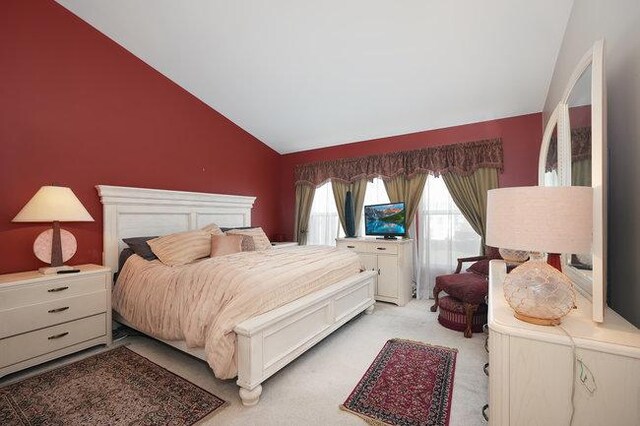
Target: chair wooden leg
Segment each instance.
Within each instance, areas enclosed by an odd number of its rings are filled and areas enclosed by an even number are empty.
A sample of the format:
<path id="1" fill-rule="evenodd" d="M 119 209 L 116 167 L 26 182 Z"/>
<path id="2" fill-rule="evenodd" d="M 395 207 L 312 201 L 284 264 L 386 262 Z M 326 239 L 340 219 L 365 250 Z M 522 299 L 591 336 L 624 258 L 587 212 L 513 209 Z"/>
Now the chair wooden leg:
<path id="1" fill-rule="evenodd" d="M 436 312 L 438 307 L 439 299 L 439 293 L 442 291 L 437 287 L 439 286 L 435 286 L 433 290 L 434 302 L 433 306 L 431 306 L 430 311 L 432 312 Z"/>
<path id="2" fill-rule="evenodd" d="M 464 332 L 464 337 L 468 338 L 472 337 L 472 328 L 473 318 L 474 314 L 478 308 L 479 305 L 475 304 L 464 303 L 464 305 L 466 316 L 466 328 Z"/>

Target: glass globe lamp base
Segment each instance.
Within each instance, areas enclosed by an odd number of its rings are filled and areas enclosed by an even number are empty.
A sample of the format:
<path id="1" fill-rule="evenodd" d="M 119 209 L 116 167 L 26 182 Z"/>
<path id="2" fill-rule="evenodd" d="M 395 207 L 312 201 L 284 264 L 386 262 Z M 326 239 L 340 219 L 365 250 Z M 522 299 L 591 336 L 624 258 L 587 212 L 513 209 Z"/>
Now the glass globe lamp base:
<path id="1" fill-rule="evenodd" d="M 514 317 L 522 321 L 537 325 L 548 326 L 552 326 L 559 325 L 562 321 L 559 319 L 548 319 L 536 318 L 515 312 Z"/>
<path id="2" fill-rule="evenodd" d="M 527 251 L 507 249 L 505 248 L 499 248 L 499 252 L 501 256 L 507 263 L 514 264 L 520 264 L 526 261 L 529 257 L 529 252 Z"/>
<path id="3" fill-rule="evenodd" d="M 556 325 L 560 323 L 560 319 L 569 313 L 575 304 L 575 293 L 572 283 L 567 276 L 549 265 L 548 265 L 541 253 L 531 253 L 530 260 L 517 267 L 505 278 L 503 286 L 505 298 L 508 303 L 515 312 L 515 317 L 526 322 L 539 325 Z"/>

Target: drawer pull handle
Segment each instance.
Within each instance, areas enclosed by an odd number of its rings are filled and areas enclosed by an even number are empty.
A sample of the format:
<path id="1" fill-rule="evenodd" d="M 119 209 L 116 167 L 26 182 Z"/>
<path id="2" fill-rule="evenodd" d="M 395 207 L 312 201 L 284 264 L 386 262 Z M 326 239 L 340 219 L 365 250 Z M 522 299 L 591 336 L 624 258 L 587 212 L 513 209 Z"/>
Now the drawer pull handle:
<path id="1" fill-rule="evenodd" d="M 58 292 L 63 291 L 69 288 L 68 286 L 64 286 L 62 287 L 53 288 L 46 291 L 50 292 Z"/>
<path id="2" fill-rule="evenodd" d="M 352 249 L 356 247 L 352 245 L 347 245 L 347 248 L 352 248 Z"/>
<path id="3" fill-rule="evenodd" d="M 48 313 L 55 313 L 62 312 L 69 309 L 68 305 L 67 307 L 63 307 L 49 310 Z"/>
<path id="4" fill-rule="evenodd" d="M 52 340 L 61 338 L 69 334 L 69 332 L 64 332 L 59 334 L 51 336 L 48 337 L 48 340 Z"/>
<path id="5" fill-rule="evenodd" d="M 378 275 L 380 275 L 381 274 L 380 269 L 379 267 L 378 269 Z"/>
<path id="6" fill-rule="evenodd" d="M 377 247 L 377 250 L 386 250 L 386 248 L 382 247 Z"/>

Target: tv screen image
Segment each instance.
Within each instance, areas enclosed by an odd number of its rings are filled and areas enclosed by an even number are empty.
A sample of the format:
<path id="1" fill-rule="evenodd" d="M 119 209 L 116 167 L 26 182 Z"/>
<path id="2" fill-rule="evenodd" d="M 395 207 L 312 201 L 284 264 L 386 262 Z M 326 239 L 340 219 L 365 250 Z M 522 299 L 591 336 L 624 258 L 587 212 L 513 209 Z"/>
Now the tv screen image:
<path id="1" fill-rule="evenodd" d="M 406 213 L 404 201 L 398 203 L 394 203 L 374 205 L 365 206 L 364 210 L 365 216 L 365 231 L 366 235 L 388 236 L 390 237 L 397 236 L 403 236 L 405 233 Z"/>

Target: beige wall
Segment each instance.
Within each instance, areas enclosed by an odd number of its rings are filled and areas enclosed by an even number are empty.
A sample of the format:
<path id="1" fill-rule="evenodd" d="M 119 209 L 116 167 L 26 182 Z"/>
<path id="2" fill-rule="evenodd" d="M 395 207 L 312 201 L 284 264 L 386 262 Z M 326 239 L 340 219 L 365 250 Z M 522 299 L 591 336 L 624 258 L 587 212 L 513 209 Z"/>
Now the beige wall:
<path id="1" fill-rule="evenodd" d="M 640 328 L 640 0 L 575 0 L 546 100 L 544 111 L 545 121 L 561 97 L 566 83 L 574 67 L 595 40 L 605 38 L 605 70 L 607 83 L 609 164 L 608 283 L 610 306 Z"/>

